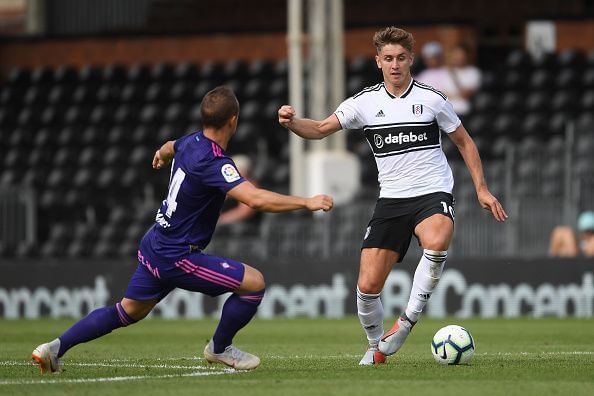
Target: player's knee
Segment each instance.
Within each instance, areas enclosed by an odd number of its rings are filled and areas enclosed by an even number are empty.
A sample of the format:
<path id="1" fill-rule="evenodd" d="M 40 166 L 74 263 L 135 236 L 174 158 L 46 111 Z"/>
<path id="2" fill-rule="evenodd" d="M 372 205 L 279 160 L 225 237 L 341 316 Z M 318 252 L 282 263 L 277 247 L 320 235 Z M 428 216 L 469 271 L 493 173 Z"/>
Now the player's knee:
<path id="1" fill-rule="evenodd" d="M 137 301 L 124 298 L 121 302 L 117 304 L 120 307 L 117 307 L 120 312 L 120 316 L 126 318 L 126 314 L 129 318 L 134 320 L 126 324 L 127 325 L 134 323 L 143 319 L 151 312 L 152 308 L 156 305 L 156 301 Z"/>
<path id="2" fill-rule="evenodd" d="M 448 250 L 449 245 L 450 241 L 450 238 L 442 235 L 436 235 L 431 237 L 425 238 L 422 243 L 423 249 L 429 250 L 440 251 L 444 251 Z"/>
<path id="3" fill-rule="evenodd" d="M 264 277 L 260 271 L 252 267 L 245 265 L 245 271 L 244 278 L 242 284 L 240 288 L 243 291 L 254 292 L 259 291 L 265 289 L 266 285 L 265 282 Z"/>
<path id="4" fill-rule="evenodd" d="M 375 281 L 367 280 L 362 280 L 364 281 L 359 281 L 358 285 L 358 289 L 360 293 L 365 294 L 376 294 L 381 293 L 381 292 L 383 288 L 383 284 L 379 282 Z"/>

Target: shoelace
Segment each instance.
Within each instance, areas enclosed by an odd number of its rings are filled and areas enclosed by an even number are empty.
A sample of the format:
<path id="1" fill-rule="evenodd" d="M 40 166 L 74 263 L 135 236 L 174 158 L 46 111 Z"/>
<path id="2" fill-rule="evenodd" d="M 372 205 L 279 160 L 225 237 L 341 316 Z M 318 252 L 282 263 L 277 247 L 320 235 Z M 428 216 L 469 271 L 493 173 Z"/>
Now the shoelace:
<path id="1" fill-rule="evenodd" d="M 232 358 L 236 360 L 243 360 L 248 357 L 248 354 L 245 352 L 231 345 L 227 349 L 231 354 Z"/>

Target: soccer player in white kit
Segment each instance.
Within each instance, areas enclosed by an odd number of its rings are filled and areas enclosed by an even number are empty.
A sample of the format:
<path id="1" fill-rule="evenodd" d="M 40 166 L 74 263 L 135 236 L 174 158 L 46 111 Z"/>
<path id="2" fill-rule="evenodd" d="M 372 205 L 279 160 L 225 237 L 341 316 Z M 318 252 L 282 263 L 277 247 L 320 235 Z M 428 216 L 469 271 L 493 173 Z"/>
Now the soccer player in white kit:
<path id="1" fill-rule="evenodd" d="M 321 139 L 344 128 L 363 130 L 377 163 L 380 195 L 365 234 L 361 252 L 357 291 L 357 306 L 359 318 L 370 344 L 359 365 L 371 365 L 385 362 L 385 357 L 398 351 L 415 324 L 438 282 L 443 270 L 454 228 L 453 176 L 441 146 L 441 130 L 445 133 L 457 146 L 470 172 L 480 205 L 491 212 L 496 221 L 505 221 L 507 215 L 501 204 L 488 190 L 477 148 L 456 114 L 446 96 L 437 90 L 413 79 L 410 70 L 413 60 L 413 36 L 408 32 L 395 27 L 387 27 L 376 32 L 373 41 L 377 51 L 376 62 L 383 75 L 383 82 L 365 89 L 342 103 L 332 115 L 322 121 L 298 118 L 292 106 L 284 105 L 278 111 L 279 123 L 301 137 L 307 139 Z M 414 233 L 424 251 L 414 275 L 412 288 L 407 308 L 388 332 L 384 333 L 383 324 L 384 311 L 379 296 L 394 263 L 402 261 Z"/>

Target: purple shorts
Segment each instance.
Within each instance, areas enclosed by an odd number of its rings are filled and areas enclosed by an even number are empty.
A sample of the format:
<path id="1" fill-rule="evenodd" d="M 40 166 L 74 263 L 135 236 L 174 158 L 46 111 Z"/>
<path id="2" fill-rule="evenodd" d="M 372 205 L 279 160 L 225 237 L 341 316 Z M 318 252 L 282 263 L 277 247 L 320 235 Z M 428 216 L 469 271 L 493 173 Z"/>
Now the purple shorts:
<path id="1" fill-rule="evenodd" d="M 155 299 L 160 300 L 167 296 L 173 289 L 178 288 L 202 293 L 212 296 L 217 296 L 235 290 L 242 284 L 245 268 L 241 262 L 226 258 L 214 256 L 198 252 L 191 253 L 175 261 L 159 260 L 151 256 L 147 251 L 138 250 L 138 257 L 139 264 L 129 283 L 125 294 L 125 298 L 141 301 Z"/>

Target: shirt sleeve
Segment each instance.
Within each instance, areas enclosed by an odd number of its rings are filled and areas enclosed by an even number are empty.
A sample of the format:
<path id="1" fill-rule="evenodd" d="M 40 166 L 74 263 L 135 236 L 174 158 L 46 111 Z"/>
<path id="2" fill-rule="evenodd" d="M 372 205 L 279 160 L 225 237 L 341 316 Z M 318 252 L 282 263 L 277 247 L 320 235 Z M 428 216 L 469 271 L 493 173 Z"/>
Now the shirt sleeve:
<path id="1" fill-rule="evenodd" d="M 449 100 L 444 100 L 441 108 L 436 115 L 436 119 L 439 127 L 443 132 L 449 133 L 453 132 L 461 125 L 461 121 L 455 112 L 451 103 Z"/>
<path id="2" fill-rule="evenodd" d="M 226 193 L 231 189 L 245 181 L 245 178 L 241 176 L 236 166 L 231 158 L 227 157 L 214 157 L 207 165 L 204 169 L 202 180 L 205 185 L 216 188 Z"/>
<path id="3" fill-rule="evenodd" d="M 364 118 L 360 112 L 356 102 L 355 98 L 351 97 L 342 102 L 338 107 L 334 113 L 337 117 L 343 129 L 361 129 L 365 125 Z"/>
<path id="4" fill-rule="evenodd" d="M 189 138 L 197 134 L 195 133 L 191 133 L 193 134 L 186 135 L 182 137 L 175 140 L 174 145 L 174 149 L 175 153 L 180 152 L 178 151 L 182 150 Z"/>

